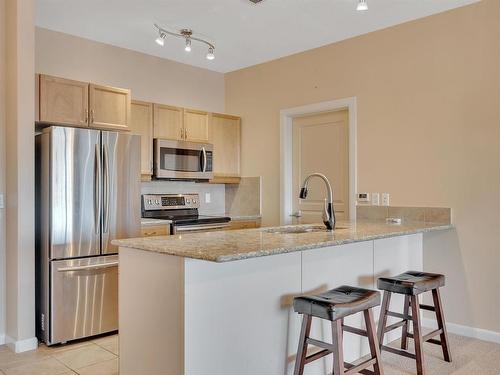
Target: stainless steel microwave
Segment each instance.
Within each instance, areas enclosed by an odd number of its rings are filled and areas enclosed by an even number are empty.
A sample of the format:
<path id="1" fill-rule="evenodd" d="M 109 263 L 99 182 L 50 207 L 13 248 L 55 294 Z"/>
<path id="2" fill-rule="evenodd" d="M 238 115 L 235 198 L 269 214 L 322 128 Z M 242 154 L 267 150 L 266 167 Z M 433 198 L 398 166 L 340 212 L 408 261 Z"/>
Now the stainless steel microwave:
<path id="1" fill-rule="evenodd" d="M 154 139 L 154 177 L 160 179 L 200 180 L 207 180 L 213 178 L 213 145 L 200 143 L 181 141 L 162 139 Z"/>

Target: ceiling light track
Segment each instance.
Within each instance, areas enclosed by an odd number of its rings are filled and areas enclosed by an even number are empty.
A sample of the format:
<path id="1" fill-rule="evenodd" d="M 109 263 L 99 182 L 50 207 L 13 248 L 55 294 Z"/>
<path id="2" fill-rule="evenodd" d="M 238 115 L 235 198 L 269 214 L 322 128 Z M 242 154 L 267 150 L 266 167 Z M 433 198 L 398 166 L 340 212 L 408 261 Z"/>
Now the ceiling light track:
<path id="1" fill-rule="evenodd" d="M 215 45 L 205 39 L 199 37 L 193 36 L 193 31 L 190 29 L 182 29 L 177 32 L 167 30 L 155 23 L 154 26 L 158 34 L 158 36 L 155 41 L 161 46 L 164 46 L 164 41 L 167 35 L 173 36 L 179 38 L 183 38 L 185 41 L 185 51 L 190 53 L 192 41 L 196 41 L 204 44 L 208 47 L 208 51 L 206 57 L 209 60 L 215 60 Z"/>

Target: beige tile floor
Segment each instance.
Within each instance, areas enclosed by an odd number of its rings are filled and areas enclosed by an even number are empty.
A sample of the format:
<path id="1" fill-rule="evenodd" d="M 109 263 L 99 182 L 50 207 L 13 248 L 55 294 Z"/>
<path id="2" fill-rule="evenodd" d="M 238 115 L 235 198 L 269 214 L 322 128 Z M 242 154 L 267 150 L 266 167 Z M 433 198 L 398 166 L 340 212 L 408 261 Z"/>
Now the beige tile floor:
<path id="1" fill-rule="evenodd" d="M 12 352 L 5 346 L 0 346 L 0 375 L 65 375 L 69 374 L 90 375 L 118 375 L 118 335 L 112 335 L 98 338 L 94 340 L 75 343 L 63 346 L 49 347 L 42 345 L 35 351 L 16 354 Z"/>
<path id="2" fill-rule="evenodd" d="M 0 346 L 0 375 L 65 375 L 69 374 L 90 375 L 118 375 L 118 335 L 113 335 L 89 341 L 52 348 L 48 348 L 42 345 L 38 350 L 14 355 L 6 346 Z M 441 348 L 427 343 L 425 349 L 427 375 L 500 375 L 500 345 L 454 335 L 450 335 L 453 363 L 449 364 L 442 361 Z M 415 374 L 415 363 L 411 360 L 383 352 L 385 375 L 405 375 Z"/>

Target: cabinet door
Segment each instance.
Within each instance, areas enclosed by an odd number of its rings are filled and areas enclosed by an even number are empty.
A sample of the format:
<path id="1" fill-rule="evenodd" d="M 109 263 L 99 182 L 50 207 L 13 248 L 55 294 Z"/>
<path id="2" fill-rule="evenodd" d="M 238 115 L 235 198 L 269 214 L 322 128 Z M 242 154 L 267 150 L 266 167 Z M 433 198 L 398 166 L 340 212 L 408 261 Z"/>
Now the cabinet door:
<path id="1" fill-rule="evenodd" d="M 90 102 L 90 126 L 97 128 L 115 129 L 128 130 L 130 122 L 131 106 L 131 90 L 90 84 L 89 98 Z"/>
<path id="2" fill-rule="evenodd" d="M 39 121 L 57 124 L 80 126 L 87 126 L 88 102 L 89 84 L 87 83 L 49 76 L 41 74 L 39 78 Z"/>
<path id="3" fill-rule="evenodd" d="M 158 104 L 154 104 L 154 138 L 158 138 L 179 140 L 183 140 L 183 112 L 182 108 Z"/>
<path id="4" fill-rule="evenodd" d="M 131 119 L 129 128 L 133 133 L 141 136 L 141 175 L 152 175 L 153 156 L 152 155 L 153 133 L 153 104 L 139 101 L 132 101 L 131 110 Z"/>
<path id="5" fill-rule="evenodd" d="M 210 142 L 213 143 L 214 151 L 214 175 L 221 177 L 236 177 L 240 176 L 240 158 L 241 136 L 241 120 L 239 117 L 213 113 L 211 117 L 210 132 Z"/>
<path id="6" fill-rule="evenodd" d="M 209 114 L 206 112 L 188 109 L 184 109 L 184 139 L 188 141 L 201 142 L 209 142 Z"/>

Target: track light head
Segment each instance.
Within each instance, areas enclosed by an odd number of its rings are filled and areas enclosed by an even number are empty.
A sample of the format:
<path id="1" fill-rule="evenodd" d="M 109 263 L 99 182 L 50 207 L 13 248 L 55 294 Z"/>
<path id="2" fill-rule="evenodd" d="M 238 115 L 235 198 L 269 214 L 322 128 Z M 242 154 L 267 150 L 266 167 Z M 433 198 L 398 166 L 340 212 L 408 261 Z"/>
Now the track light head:
<path id="1" fill-rule="evenodd" d="M 157 37 L 155 41 L 158 45 L 163 46 L 164 46 L 164 40 L 166 36 L 167 35 L 163 32 L 159 31 L 159 36 Z"/>
<path id="2" fill-rule="evenodd" d="M 357 10 L 360 11 L 364 11 L 368 10 L 368 5 L 367 0 L 360 0 L 358 1 Z"/>
<path id="3" fill-rule="evenodd" d="M 191 52 L 191 38 L 186 38 L 185 43 L 185 51 L 187 52 Z"/>
<path id="4" fill-rule="evenodd" d="M 214 60 L 215 58 L 214 49 L 213 47 L 209 47 L 208 52 L 206 56 L 207 59 L 210 60 Z"/>

